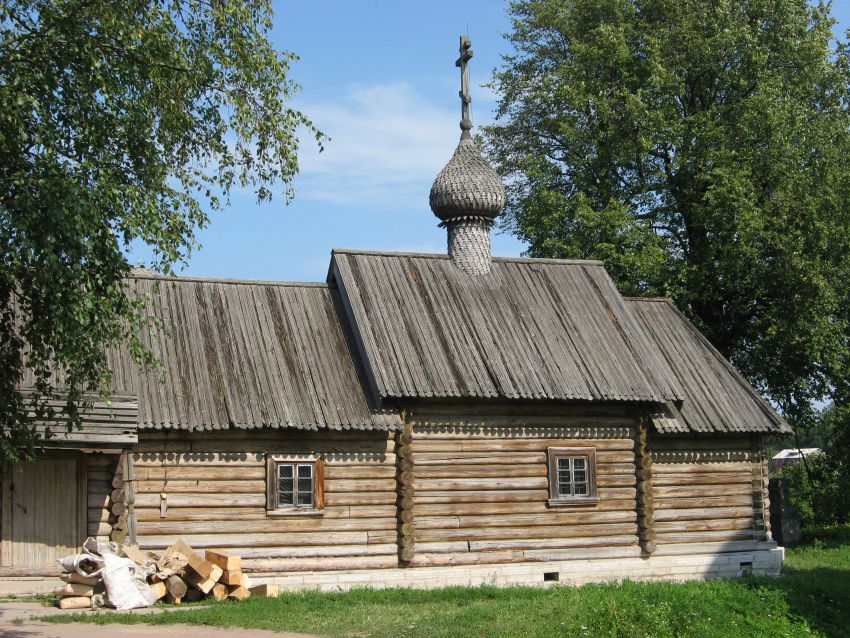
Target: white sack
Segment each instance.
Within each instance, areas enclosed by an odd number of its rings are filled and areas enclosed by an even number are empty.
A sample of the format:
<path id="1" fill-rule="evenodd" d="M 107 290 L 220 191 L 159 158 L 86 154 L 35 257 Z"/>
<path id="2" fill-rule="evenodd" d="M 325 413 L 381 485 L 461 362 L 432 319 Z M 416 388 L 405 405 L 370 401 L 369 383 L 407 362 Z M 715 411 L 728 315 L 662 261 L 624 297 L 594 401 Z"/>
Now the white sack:
<path id="1" fill-rule="evenodd" d="M 135 563 L 131 560 L 107 553 L 103 557 L 104 565 L 102 576 L 110 604 L 117 610 L 128 610 L 152 605 L 141 592 L 134 577 L 134 569 Z M 145 584 L 146 589 L 151 589 Z"/>

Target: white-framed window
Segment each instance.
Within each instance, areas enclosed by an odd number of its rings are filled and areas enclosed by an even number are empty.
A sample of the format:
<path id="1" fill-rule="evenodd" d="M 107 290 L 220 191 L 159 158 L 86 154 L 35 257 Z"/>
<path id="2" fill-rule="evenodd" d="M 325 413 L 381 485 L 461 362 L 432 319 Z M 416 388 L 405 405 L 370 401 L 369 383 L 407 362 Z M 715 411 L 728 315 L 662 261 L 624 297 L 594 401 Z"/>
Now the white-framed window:
<path id="1" fill-rule="evenodd" d="M 320 513 L 324 508 L 324 464 L 321 458 L 304 455 L 288 456 L 268 455 L 266 476 L 267 490 L 267 513 L 274 514 Z"/>
<path id="2" fill-rule="evenodd" d="M 596 487 L 596 475 L 595 448 L 553 448 L 548 448 L 549 505 L 590 504 L 598 502 Z"/>

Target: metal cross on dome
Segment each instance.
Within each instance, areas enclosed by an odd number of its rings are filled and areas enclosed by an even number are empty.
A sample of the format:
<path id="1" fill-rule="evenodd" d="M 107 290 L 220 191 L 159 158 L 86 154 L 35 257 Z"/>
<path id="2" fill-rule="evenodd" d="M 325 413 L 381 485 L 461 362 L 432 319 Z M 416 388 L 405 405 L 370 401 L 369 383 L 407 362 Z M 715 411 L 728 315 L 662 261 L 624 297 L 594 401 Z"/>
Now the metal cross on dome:
<path id="1" fill-rule="evenodd" d="M 471 129 L 472 125 L 469 106 L 471 101 L 471 97 L 469 91 L 469 79 L 468 62 L 473 56 L 473 52 L 471 49 L 471 41 L 467 36 L 460 35 L 460 56 L 456 62 L 456 66 L 461 69 L 461 88 L 459 95 L 462 101 L 462 119 L 460 125 L 461 130 L 465 133 Z"/>

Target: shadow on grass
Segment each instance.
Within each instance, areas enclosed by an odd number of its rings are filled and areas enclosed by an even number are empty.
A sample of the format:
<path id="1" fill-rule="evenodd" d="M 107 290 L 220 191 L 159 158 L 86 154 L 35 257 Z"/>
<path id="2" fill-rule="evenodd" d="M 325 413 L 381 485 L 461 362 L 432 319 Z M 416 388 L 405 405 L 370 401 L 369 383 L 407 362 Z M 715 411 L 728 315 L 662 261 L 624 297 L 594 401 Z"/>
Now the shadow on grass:
<path id="1" fill-rule="evenodd" d="M 803 619 L 813 628 L 832 638 L 846 638 L 850 624 L 850 570 L 822 568 L 800 570 L 786 567 L 783 577 L 778 579 L 759 579 L 758 584 L 765 588 L 782 592 L 793 614 Z"/>

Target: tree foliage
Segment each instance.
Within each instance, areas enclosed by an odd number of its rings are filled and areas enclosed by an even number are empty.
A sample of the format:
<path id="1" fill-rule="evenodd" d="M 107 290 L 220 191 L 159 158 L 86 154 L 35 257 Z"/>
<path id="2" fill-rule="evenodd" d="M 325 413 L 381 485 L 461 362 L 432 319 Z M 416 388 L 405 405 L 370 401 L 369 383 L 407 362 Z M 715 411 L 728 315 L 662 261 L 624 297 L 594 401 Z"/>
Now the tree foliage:
<path id="1" fill-rule="evenodd" d="M 109 389 L 110 375 L 103 356 L 107 346 L 124 340 L 142 363 L 153 360 L 137 337 L 143 314 L 140 302 L 126 297 L 123 282 L 131 269 L 125 255 L 131 244 L 145 243 L 152 251 L 155 269 L 166 272 L 192 252 L 196 230 L 207 224 L 210 213 L 223 208 L 233 187 L 252 188 L 260 201 L 268 201 L 277 187 L 288 202 L 297 168 L 297 127 L 305 126 L 321 145 L 322 135 L 303 114 L 287 105 L 298 87 L 287 77 L 294 54 L 275 51 L 268 39 L 272 4 L 267 0 L 3 0 L 0 4 L 0 362 L 0 454 L 11 460 L 31 456 L 38 439 L 33 422 L 46 415 L 46 402 L 60 377 L 68 422 L 77 423 L 81 396 Z"/>
<path id="2" fill-rule="evenodd" d="M 624 293 L 669 296 L 728 357 L 795 422 L 802 425 L 814 416 L 813 401 L 846 398 L 850 366 L 850 307 L 847 282 L 850 271 L 850 57 L 847 43 L 834 37 L 830 5 L 797 0 L 521 0 L 510 5 L 514 28 L 507 36 L 514 49 L 492 80 L 500 98 L 496 124 L 485 131 L 488 151 L 508 181 L 507 227 L 529 243 L 531 256 L 602 259 Z"/>

